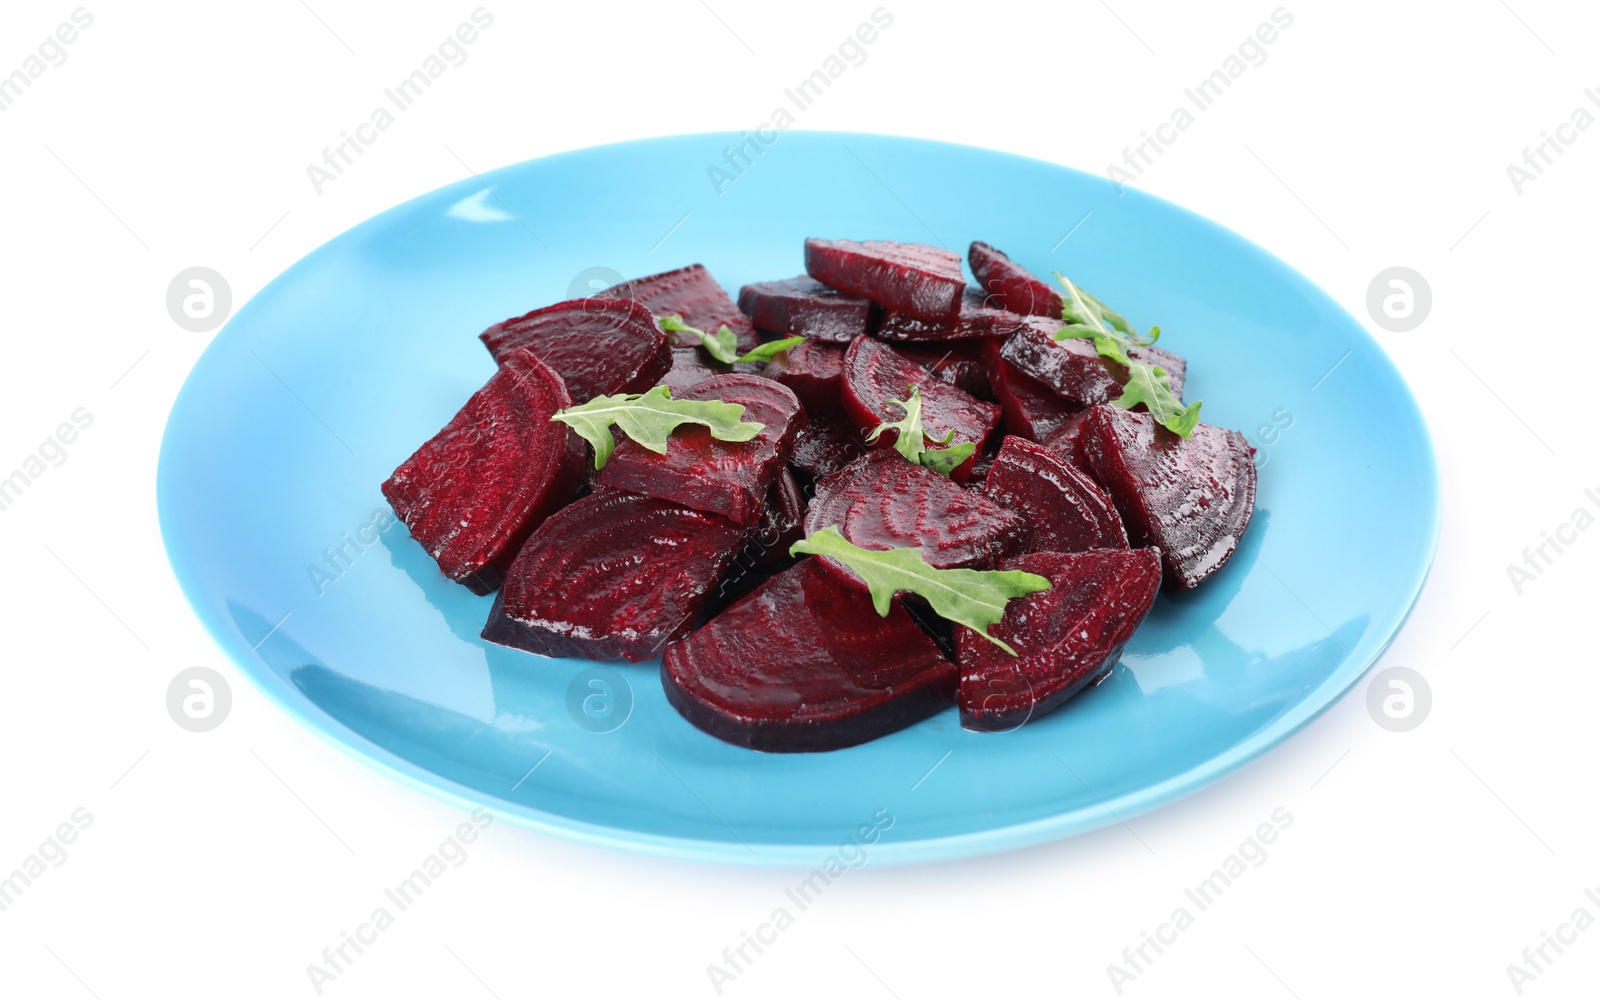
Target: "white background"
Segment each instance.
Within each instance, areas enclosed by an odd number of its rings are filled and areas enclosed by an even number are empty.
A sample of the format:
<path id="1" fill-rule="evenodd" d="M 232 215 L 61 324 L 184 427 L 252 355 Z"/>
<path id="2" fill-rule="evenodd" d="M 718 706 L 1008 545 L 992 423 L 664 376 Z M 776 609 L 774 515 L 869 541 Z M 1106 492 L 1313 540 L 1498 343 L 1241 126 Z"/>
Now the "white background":
<path id="1" fill-rule="evenodd" d="M 245 3 L 91 4 L 94 23 L 0 119 L 6 195 L 0 201 L 0 470 L 16 469 L 77 406 L 95 423 L 0 519 L 6 686 L 0 701 L 0 870 L 9 870 L 81 806 L 94 823 L 0 918 L 0 996 L 312 997 L 305 969 L 463 819 L 459 812 L 367 769 L 267 705 L 208 641 L 177 590 L 157 535 L 153 481 L 159 438 L 174 394 L 207 341 L 170 320 L 163 294 L 177 271 L 202 264 L 226 275 L 238 304 L 315 246 L 386 207 L 475 172 L 585 145 L 659 134 L 754 127 L 873 10 L 873 0 L 768 5 L 722 0 L 595 5 L 489 3 L 495 22 L 452 70 L 338 182 L 316 195 L 304 172 L 477 6 L 348 0 L 261 0 Z M 1279 806 L 1295 818 L 1268 854 L 1122 994 L 1147 997 L 1516 996 L 1505 967 L 1562 923 L 1600 881 L 1594 784 L 1596 665 L 1591 637 L 1600 532 L 1586 533 L 1518 596 L 1505 570 L 1600 488 L 1595 459 L 1595 243 L 1600 127 L 1583 132 L 1543 176 L 1517 194 L 1505 170 L 1600 87 L 1595 10 L 1551 0 L 1296 3 L 1293 27 L 1136 184 L 1216 219 L 1282 256 L 1364 320 L 1371 278 L 1394 264 L 1416 269 L 1432 284 L 1433 313 L 1412 333 L 1375 332 L 1429 413 L 1445 485 L 1440 555 L 1416 613 L 1382 663 L 1417 668 L 1432 686 L 1433 712 L 1414 732 L 1386 733 L 1367 714 L 1365 682 L 1308 729 L 1239 774 L 1170 808 L 1068 842 L 961 864 L 853 871 L 722 994 L 770 997 L 1116 996 L 1106 971 Z M 890 0 L 893 25 L 804 118 L 803 127 L 889 132 L 980 144 L 1102 172 L 1271 15 L 1273 0 L 1197 5 L 1126 0 L 926 6 Z M 793 873 L 680 864 L 587 848 L 495 824 L 454 871 L 323 994 L 344 997 L 714 996 L 705 968 L 778 906 Z M 233 715 L 204 736 L 174 726 L 163 700 L 174 673 L 210 665 L 233 680 Z M 0 74 L 18 68 L 75 5 L 12 0 L 0 12 Z M 1600 929 L 1589 929 L 1524 991 L 1542 997 L 1591 996 L 1600 976 Z"/>

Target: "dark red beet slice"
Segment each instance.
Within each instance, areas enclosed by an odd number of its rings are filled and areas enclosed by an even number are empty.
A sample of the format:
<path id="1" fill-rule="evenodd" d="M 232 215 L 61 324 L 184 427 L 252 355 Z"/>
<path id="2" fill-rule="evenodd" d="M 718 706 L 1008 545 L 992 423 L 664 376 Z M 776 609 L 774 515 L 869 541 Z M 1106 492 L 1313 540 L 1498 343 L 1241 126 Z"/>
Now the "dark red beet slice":
<path id="1" fill-rule="evenodd" d="M 1050 579 L 1053 588 L 1008 602 L 1003 618 L 989 632 L 1013 646 L 1019 655 L 1014 657 L 969 629 L 957 629 L 956 640 L 961 677 L 958 699 L 963 727 L 982 731 L 1011 730 L 1056 708 L 1113 668 L 1125 645 L 1152 606 L 1161 582 L 1161 561 L 1154 548 L 1131 550 L 1097 550 L 1074 553 L 1036 552 L 1002 561 L 1001 568 L 1035 573 Z"/>
<path id="2" fill-rule="evenodd" d="M 525 350 L 512 353 L 490 379 L 439 432 L 396 469 L 381 489 L 413 536 L 439 564 L 445 575 L 481 595 L 497 587 L 519 546 L 544 519 L 569 500 L 580 482 L 585 452 L 583 440 L 550 417 L 572 403 L 565 385 L 556 373 Z"/>
<path id="3" fill-rule="evenodd" d="M 809 416 L 815 418 L 823 414 L 838 413 L 840 409 L 840 395 L 843 382 L 843 364 L 846 351 L 846 345 L 810 340 L 806 341 L 780 354 L 767 364 L 763 374 L 789 387 L 803 403 Z"/>
<path id="4" fill-rule="evenodd" d="M 769 752 L 824 751 L 852 746 L 895 732 L 933 715 L 951 703 L 957 682 L 956 670 L 895 600 L 887 618 L 878 616 L 867 593 L 825 571 L 815 560 L 806 559 L 770 580 L 685 639 L 668 646 L 661 675 L 668 701 L 694 726 L 726 742 Z"/>
<path id="5" fill-rule="evenodd" d="M 1065 458 L 1081 471 L 1093 476 L 1093 473 L 1081 452 L 1079 443 L 1084 424 L 1092 409 L 1084 409 L 1070 416 L 1040 442 Z"/>
<path id="6" fill-rule="evenodd" d="M 814 481 L 838 471 L 869 452 L 871 446 L 865 443 L 862 434 L 853 422 L 841 415 L 827 412 L 812 414 L 808 410 L 808 423 L 799 434 L 790 461 L 792 466 Z"/>
<path id="7" fill-rule="evenodd" d="M 1063 325 L 1059 322 L 1036 317 L 1031 319 L 1026 327 L 1007 340 L 1001 349 L 1000 356 L 1059 395 L 1074 403 L 1090 406 L 1108 402 L 1118 397 L 1129 374 L 1123 366 L 1099 356 L 1091 339 L 1081 337 L 1054 342 L 1051 335 Z M 1186 366 L 1182 357 L 1157 347 L 1133 347 L 1127 353 L 1134 360 L 1159 366 L 1167 371 L 1175 395 L 1181 400 Z"/>
<path id="8" fill-rule="evenodd" d="M 992 389 L 985 364 L 967 351 L 941 344 L 934 347 L 897 346 L 896 349 L 902 357 L 936 378 L 959 388 L 977 398 L 992 398 Z M 951 341 L 950 345 L 966 345 L 967 341 Z"/>
<path id="9" fill-rule="evenodd" d="M 1022 516 L 1029 525 L 1025 551 L 1072 552 L 1103 548 L 1128 548 L 1128 542 L 1122 521 L 1110 497 L 1089 477 L 1056 452 L 1041 445 L 1013 436 L 1007 436 L 984 481 L 984 495 Z"/>
<path id="10" fill-rule="evenodd" d="M 866 333 L 871 316 L 872 303 L 864 298 L 848 296 L 807 276 L 803 275 L 789 280 L 757 283 L 743 286 L 739 291 L 738 305 L 750 318 L 756 329 L 782 337 L 803 336 L 811 340 L 846 342 Z"/>
<path id="11" fill-rule="evenodd" d="M 788 557 L 790 545 L 804 537 L 804 520 L 807 502 L 794 475 L 786 468 L 782 468 L 768 493 L 761 519 L 751 540 L 757 547 L 754 565 L 767 565 Z M 745 551 L 750 551 L 750 546 L 746 544 Z"/>
<path id="12" fill-rule="evenodd" d="M 1012 335 L 1026 326 L 1026 317 L 995 307 L 978 288 L 966 287 L 958 316 L 952 320 L 929 321 L 895 309 L 885 311 L 878 326 L 873 332 L 878 338 L 894 341 L 938 341 L 973 338 L 1004 338 Z"/>
<path id="13" fill-rule="evenodd" d="M 766 494 L 788 459 L 805 416 L 798 399 L 787 387 L 760 376 L 736 373 L 708 378 L 674 394 L 674 398 L 694 400 L 716 399 L 745 406 L 744 420 L 766 425 L 758 437 L 746 442 L 715 441 L 705 426 L 681 425 L 670 437 L 665 454 L 657 455 L 620 435 L 617 448 L 596 479 L 599 484 L 665 500 L 723 516 L 741 524 L 754 524 L 762 515 Z"/>
<path id="14" fill-rule="evenodd" d="M 729 366 L 717 363 L 697 347 L 672 347 L 671 351 L 672 363 L 670 369 L 658 380 L 658 384 L 664 384 L 672 387 L 674 395 L 708 378 L 728 373 Z"/>
<path id="15" fill-rule="evenodd" d="M 939 322 L 952 322 L 958 317 L 965 285 L 958 254 L 923 244 L 876 241 L 829 240 L 808 237 L 805 243 L 805 266 L 809 276 L 847 295 L 864 297 L 887 309 L 896 310 L 915 318 Z"/>
<path id="16" fill-rule="evenodd" d="M 689 632 L 706 597 L 732 559 L 745 530 L 726 519 L 655 499 L 607 489 L 581 499 L 553 515 L 528 539 L 510 567 L 482 634 L 489 641 L 546 655 L 639 661 L 659 655 L 668 641 Z"/>
<path id="17" fill-rule="evenodd" d="M 1048 316 L 1059 319 L 1062 312 L 1061 294 L 1047 282 L 1011 261 L 1006 254 L 983 242 L 974 242 L 969 246 L 968 264 L 979 285 L 990 297 L 991 305 L 1022 315 Z"/>
<path id="18" fill-rule="evenodd" d="M 1187 440 L 1159 426 L 1150 415 L 1102 405 L 1088 412 L 1077 437 L 1078 456 L 1115 502 L 1134 544 L 1159 547 L 1170 587 L 1192 588 L 1222 567 L 1234 552 L 1252 517 L 1256 488 L 1256 469 L 1252 449 L 1240 433 L 1200 423 Z"/>
<path id="19" fill-rule="evenodd" d="M 804 523 L 808 536 L 835 524 L 846 539 L 858 546 L 871 549 L 919 546 L 926 563 L 937 568 L 984 568 L 998 558 L 1019 550 L 1027 528 L 1023 518 L 973 490 L 964 489 L 940 474 L 911 463 L 894 451 L 875 451 L 818 483 Z"/>
<path id="20" fill-rule="evenodd" d="M 735 333 L 741 353 L 757 346 L 758 338 L 751 322 L 704 267 L 697 263 L 684 268 L 622 282 L 598 294 L 598 298 L 627 298 L 639 301 L 657 318 L 674 314 L 681 315 L 686 325 L 711 333 L 724 323 Z"/>
<path id="21" fill-rule="evenodd" d="M 908 386 L 916 384 L 921 397 L 924 431 L 930 440 L 937 441 L 954 431 L 953 444 L 971 442 L 980 448 L 999 425 L 1000 407 L 980 400 L 954 386 L 932 377 L 893 348 L 866 336 L 854 341 L 845 358 L 845 382 L 842 400 L 845 413 L 867 434 L 882 422 L 902 420 L 904 413 L 889 402 L 908 398 Z M 959 483 L 967 479 L 971 465 L 971 459 L 952 474 Z M 885 432 L 875 443 L 884 448 L 893 444 L 897 432 Z"/>
<path id="22" fill-rule="evenodd" d="M 1058 395 L 1046 386 L 1024 373 L 1000 356 L 1001 342 L 985 341 L 985 356 L 990 385 L 1001 408 L 1006 433 L 1036 441 L 1044 441 L 1075 414 L 1083 411 L 1084 407 Z"/>
<path id="23" fill-rule="evenodd" d="M 641 392 L 657 383 L 673 364 L 667 334 L 661 330 L 647 308 L 634 300 L 587 298 L 558 303 L 494 325 L 479 336 L 499 364 L 516 349 L 528 349 L 563 378 L 574 403 L 582 403 L 600 395 Z"/>

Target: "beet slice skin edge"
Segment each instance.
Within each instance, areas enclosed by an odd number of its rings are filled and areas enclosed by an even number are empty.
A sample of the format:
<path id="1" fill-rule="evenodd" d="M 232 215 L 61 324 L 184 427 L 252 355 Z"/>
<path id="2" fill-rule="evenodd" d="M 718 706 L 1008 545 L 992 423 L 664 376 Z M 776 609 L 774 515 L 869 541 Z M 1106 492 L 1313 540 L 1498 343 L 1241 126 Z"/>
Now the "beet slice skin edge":
<path id="1" fill-rule="evenodd" d="M 956 639 L 961 678 L 958 699 L 963 727 L 981 731 L 1011 730 L 1062 705 L 1109 671 L 1153 604 L 1162 580 L 1161 560 L 1155 548 L 1087 551 L 1078 553 L 1031 553 L 1001 562 L 1001 568 L 1036 573 L 1050 580 L 1053 588 L 1009 602 L 1001 621 L 990 629 L 991 634 L 1014 645 L 1019 655 L 1015 658 L 968 628 L 958 629 Z"/>
<path id="2" fill-rule="evenodd" d="M 447 576 L 482 596 L 496 588 L 520 545 L 544 519 L 572 497 L 581 479 L 585 450 L 582 440 L 550 416 L 572 403 L 562 379 L 529 351 L 515 351 L 445 427 L 401 464 L 381 487 L 392 508 Z"/>
<path id="3" fill-rule="evenodd" d="M 489 641 L 546 655 L 639 661 L 659 655 L 668 641 L 684 634 L 692 627 L 708 594 L 730 562 L 745 530 L 726 519 L 659 500 L 611 490 L 601 490 L 560 510 L 531 535 L 511 565 L 481 635 Z"/>
<path id="4" fill-rule="evenodd" d="M 887 618 L 878 616 L 864 590 L 827 572 L 813 559 L 806 559 L 769 580 L 699 630 L 667 647 L 661 675 L 668 701 L 693 725 L 726 742 L 769 752 L 825 751 L 853 746 L 910 726 L 951 705 L 957 682 L 956 669 L 895 600 Z"/>

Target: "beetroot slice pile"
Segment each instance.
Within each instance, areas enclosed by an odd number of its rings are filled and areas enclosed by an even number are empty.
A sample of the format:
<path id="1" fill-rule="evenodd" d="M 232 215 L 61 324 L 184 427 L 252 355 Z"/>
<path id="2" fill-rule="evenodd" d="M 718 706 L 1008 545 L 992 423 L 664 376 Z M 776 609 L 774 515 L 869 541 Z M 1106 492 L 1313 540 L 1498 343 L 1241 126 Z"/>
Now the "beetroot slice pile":
<path id="1" fill-rule="evenodd" d="M 449 422 L 383 483 L 384 496 L 449 579 L 494 598 L 482 634 L 485 640 L 544 656 L 641 662 L 657 658 L 668 703 L 709 737 L 767 752 L 840 750 L 896 732 L 954 707 L 966 729 L 1009 731 L 1048 714 L 1107 676 L 1162 589 L 1191 589 L 1218 572 L 1240 546 L 1254 509 L 1257 467 L 1243 435 L 1201 423 L 1182 438 L 1144 410 L 1114 407 L 1130 374 L 1087 339 L 1056 340 L 1062 301 L 1051 283 L 985 242 L 969 247 L 970 284 L 956 253 L 922 244 L 813 238 L 804 241 L 805 276 L 746 283 L 735 302 L 700 263 L 624 282 L 596 296 L 542 306 L 481 333 L 498 369 Z M 1008 600 L 988 635 L 1012 646 L 1015 656 L 967 626 L 941 619 L 919 595 L 901 591 L 881 617 L 861 574 L 830 556 L 791 556 L 794 541 L 830 529 L 864 550 L 913 549 L 934 569 L 1016 570 L 1046 578 L 1051 588 Z M 721 441 L 699 423 L 680 424 L 657 454 L 613 427 L 618 446 L 598 471 L 587 443 L 554 414 L 596 397 L 638 393 L 668 385 L 671 399 L 737 404 L 764 428 L 747 442 Z M 972 454 L 946 475 L 904 456 L 894 430 L 866 440 L 881 424 L 900 422 L 915 386 L 927 450 L 971 444 Z M 670 314 L 707 333 L 727 325 L 745 354 L 763 339 L 806 338 L 762 364 L 718 362 L 692 334 L 668 334 L 659 321 Z M 1129 347 L 1133 360 L 1162 367 L 1180 400 L 1188 365 L 1164 347 Z"/>

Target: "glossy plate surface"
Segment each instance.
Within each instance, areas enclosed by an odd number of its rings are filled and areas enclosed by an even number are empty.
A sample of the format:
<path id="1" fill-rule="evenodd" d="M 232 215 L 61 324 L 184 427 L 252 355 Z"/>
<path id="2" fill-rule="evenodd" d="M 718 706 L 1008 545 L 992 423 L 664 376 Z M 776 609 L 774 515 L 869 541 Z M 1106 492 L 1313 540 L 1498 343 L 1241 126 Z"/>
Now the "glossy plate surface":
<path id="1" fill-rule="evenodd" d="M 739 138 L 716 134 L 637 141 L 530 161 L 431 193 L 376 217 L 318 249 L 269 285 L 232 319 L 196 365 L 173 409 L 160 457 L 159 502 L 163 535 L 178 578 L 203 623 L 246 675 L 306 726 L 413 785 L 545 832 L 646 852 L 735 863 L 816 865 L 863 824 L 895 820 L 871 854 L 876 862 L 924 861 L 997 851 L 1070 835 L 1151 809 L 1214 781 L 1291 735 L 1354 683 L 1396 634 L 1419 592 L 1436 543 L 1439 491 L 1426 427 L 1401 377 L 1360 325 L 1306 279 L 1250 242 L 1168 203 L 1059 166 L 970 147 L 868 135 L 787 132 L 718 194 L 708 171 Z M 763 755 L 723 744 L 687 725 L 665 701 L 655 664 L 594 666 L 501 649 L 478 638 L 491 602 L 446 581 L 401 525 L 377 532 L 381 481 L 493 372 L 477 334 L 491 323 L 617 280 L 702 261 L 726 287 L 799 274 L 807 235 L 940 242 L 963 253 L 972 239 L 990 242 L 1041 275 L 1059 268 L 1189 358 L 1188 398 L 1205 400 L 1205 421 L 1243 430 L 1261 453 L 1257 514 L 1236 559 L 1196 593 L 1161 599 L 1109 680 L 1060 711 L 1006 735 L 963 732 L 953 708 L 914 728 L 851 750 L 815 755 Z"/>

